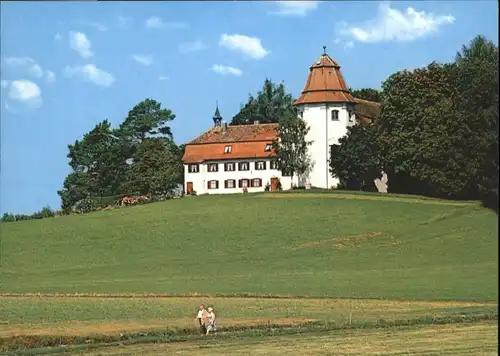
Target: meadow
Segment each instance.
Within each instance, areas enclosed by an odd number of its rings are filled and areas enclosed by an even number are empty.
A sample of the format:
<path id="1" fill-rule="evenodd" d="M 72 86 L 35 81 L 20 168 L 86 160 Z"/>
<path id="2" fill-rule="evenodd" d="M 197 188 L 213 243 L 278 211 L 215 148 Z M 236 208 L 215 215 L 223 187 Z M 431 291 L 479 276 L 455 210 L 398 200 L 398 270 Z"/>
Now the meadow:
<path id="1" fill-rule="evenodd" d="M 285 345 L 292 345 L 289 354 L 310 348 L 315 355 L 336 347 L 336 354 L 350 354 L 362 343 L 373 343 L 373 353 L 381 352 L 380 333 L 394 333 L 383 338 L 395 353 L 418 347 L 431 354 L 440 344 L 452 354 L 496 351 L 496 332 L 498 285 L 498 216 L 474 202 L 457 202 L 417 197 L 344 192 L 310 192 L 221 196 L 199 196 L 84 215 L 2 224 L 2 263 L 0 273 L 0 351 L 30 354 L 62 352 L 69 348 L 45 348 L 60 345 L 84 345 L 72 351 L 108 354 L 159 354 L 182 349 L 186 354 L 216 345 L 221 354 L 232 354 L 238 346 L 250 353 L 277 354 Z M 215 305 L 222 331 L 209 341 L 197 335 L 193 319 L 199 303 Z M 456 328 L 464 334 L 478 332 L 490 341 L 457 343 L 444 336 Z M 424 337 L 432 327 L 442 331 L 435 338 Z M 348 342 L 337 345 L 347 331 L 351 336 Z M 408 336 L 402 344 L 395 341 L 402 332 Z M 164 347 L 147 343 L 166 341 Z M 301 332 L 299 339 L 287 334 Z"/>

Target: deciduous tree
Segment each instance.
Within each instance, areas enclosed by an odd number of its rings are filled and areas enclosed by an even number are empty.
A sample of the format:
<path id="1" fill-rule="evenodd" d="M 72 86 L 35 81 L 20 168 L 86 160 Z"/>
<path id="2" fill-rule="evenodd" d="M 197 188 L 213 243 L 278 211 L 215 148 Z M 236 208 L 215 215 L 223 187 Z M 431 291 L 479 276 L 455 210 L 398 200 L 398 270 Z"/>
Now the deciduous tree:
<path id="1" fill-rule="evenodd" d="M 340 181 L 343 188 L 353 190 L 371 190 L 374 179 L 381 177 L 381 165 L 378 146 L 376 140 L 377 134 L 375 126 L 370 126 L 356 125 L 348 128 L 347 135 L 339 139 L 339 145 L 332 145 L 330 157 L 330 171 L 333 177 L 337 177 Z"/>
<path id="2" fill-rule="evenodd" d="M 307 125 L 304 120 L 300 118 L 293 108 L 286 110 L 279 120 L 279 124 L 277 130 L 279 137 L 279 141 L 274 142 L 274 147 L 276 151 L 278 167 L 280 168 L 284 175 L 292 177 L 292 181 L 294 176 L 306 174 L 310 168 L 310 160 L 308 154 L 308 148 L 312 143 L 312 141 L 307 141 L 306 136 L 310 128 Z"/>
<path id="3" fill-rule="evenodd" d="M 282 115 L 288 110 L 293 108 L 293 99 L 291 94 L 287 93 L 283 83 L 277 84 L 273 83 L 270 79 L 266 79 L 262 88 L 258 93 L 256 99 L 250 94 L 248 101 L 241 109 L 239 113 L 234 116 L 230 124 L 233 125 L 242 125 L 253 124 L 255 120 L 264 123 L 277 123 Z"/>

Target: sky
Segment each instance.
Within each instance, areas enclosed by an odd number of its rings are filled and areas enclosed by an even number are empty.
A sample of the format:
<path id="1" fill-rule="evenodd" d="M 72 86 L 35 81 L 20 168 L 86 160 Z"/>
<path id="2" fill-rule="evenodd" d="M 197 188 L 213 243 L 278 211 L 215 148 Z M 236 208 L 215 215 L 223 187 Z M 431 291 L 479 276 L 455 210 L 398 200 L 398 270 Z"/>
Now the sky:
<path id="1" fill-rule="evenodd" d="M 99 122 L 107 118 L 114 126 L 119 125 L 133 106 L 147 98 L 153 98 L 177 115 L 171 125 L 176 143 L 186 143 L 214 124 L 212 120 L 217 100 L 223 119 L 229 123 L 250 94 L 256 94 L 267 78 L 284 84 L 289 92 L 298 97 L 305 84 L 310 66 L 323 51 L 322 46 L 327 46 L 327 53 L 340 64 L 347 84 L 353 88 L 381 88 L 381 83 L 394 72 L 424 66 L 433 61 L 443 62 L 452 61 L 457 51 L 480 33 L 498 44 L 497 1 L 378 2 L 374 1 L 318 2 L 313 1 L 221 2 L 82 2 L 1 2 L 0 34 L 1 106 L 0 212 L 31 213 L 47 205 L 59 209 L 61 203 L 57 193 L 70 170 L 67 159 L 68 145 L 79 139 Z"/>

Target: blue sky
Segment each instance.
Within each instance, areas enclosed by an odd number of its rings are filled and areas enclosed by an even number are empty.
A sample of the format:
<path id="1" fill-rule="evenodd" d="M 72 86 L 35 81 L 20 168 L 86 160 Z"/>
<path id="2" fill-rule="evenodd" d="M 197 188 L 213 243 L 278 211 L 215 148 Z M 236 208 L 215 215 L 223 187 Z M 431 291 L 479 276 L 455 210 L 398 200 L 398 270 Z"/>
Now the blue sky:
<path id="1" fill-rule="evenodd" d="M 0 212 L 30 213 L 46 205 L 59 209 L 60 202 L 57 193 L 69 171 L 66 158 L 68 145 L 78 139 L 98 122 L 106 118 L 117 126 L 134 105 L 150 96 L 177 114 L 172 126 L 175 142 L 184 143 L 211 126 L 216 100 L 226 121 L 230 121 L 251 93 L 256 94 L 267 76 L 276 82 L 284 81 L 288 90 L 297 98 L 305 83 L 310 65 L 322 52 L 322 46 L 326 44 L 328 53 L 342 65 L 342 72 L 349 86 L 380 88 L 382 81 L 398 70 L 415 68 L 435 61 L 450 61 L 461 47 L 479 33 L 498 43 L 497 1 L 419 2 L 202 2 L 82 2 L 59 3 L 37 2 L 1 2 L 1 167 Z"/>

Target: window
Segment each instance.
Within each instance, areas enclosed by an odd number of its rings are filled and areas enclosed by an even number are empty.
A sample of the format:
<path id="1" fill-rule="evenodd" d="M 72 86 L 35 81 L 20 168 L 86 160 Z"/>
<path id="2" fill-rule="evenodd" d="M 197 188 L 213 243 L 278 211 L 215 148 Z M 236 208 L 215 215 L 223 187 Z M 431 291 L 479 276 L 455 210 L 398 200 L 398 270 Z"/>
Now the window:
<path id="1" fill-rule="evenodd" d="M 247 179 L 240 179 L 239 182 L 239 187 L 242 188 L 248 188 L 249 186 L 249 180 Z"/>
<path id="2" fill-rule="evenodd" d="M 350 111 L 349 110 L 348 116 L 349 114 L 349 122 L 353 122 L 354 120 L 354 113 Z"/>
<path id="3" fill-rule="evenodd" d="M 208 168 L 209 172 L 217 172 L 218 170 L 218 164 L 216 163 L 210 163 L 209 165 L 208 163 Z"/>
<path id="4" fill-rule="evenodd" d="M 235 180 L 225 180 L 225 188 L 234 188 L 236 187 L 236 183 Z"/>
<path id="5" fill-rule="evenodd" d="M 190 164 L 188 168 L 189 173 L 198 173 L 199 171 L 199 165 L 197 164 Z"/>
<path id="6" fill-rule="evenodd" d="M 249 163 L 247 162 L 240 162 L 239 165 L 239 171 L 248 171 L 249 169 Z"/>
<path id="7" fill-rule="evenodd" d="M 231 153 L 232 148 L 229 144 L 228 146 L 225 146 L 224 151 L 224 153 Z"/>
<path id="8" fill-rule="evenodd" d="M 212 180 L 208 181 L 208 189 L 218 189 L 218 181 L 216 180 Z"/>
<path id="9" fill-rule="evenodd" d="M 232 163 L 225 163 L 225 171 L 234 171 L 235 169 L 235 164 L 231 162 Z"/>
<path id="10" fill-rule="evenodd" d="M 272 149 L 272 144 L 267 144 L 266 143 L 265 152 L 270 152 Z"/>
<path id="11" fill-rule="evenodd" d="M 255 162 L 255 170 L 265 170 L 266 168 L 266 162 L 264 161 L 257 161 L 259 162 Z"/>
<path id="12" fill-rule="evenodd" d="M 277 161 L 271 161 L 270 164 L 270 169 L 275 170 L 279 169 L 278 168 L 278 166 Z"/>
<path id="13" fill-rule="evenodd" d="M 301 111 L 300 114 L 300 118 L 303 119 L 303 111 Z"/>
<path id="14" fill-rule="evenodd" d="M 337 110 L 332 110 L 331 115 L 331 120 L 334 121 L 338 121 L 339 119 L 339 111 Z"/>
<path id="15" fill-rule="evenodd" d="M 262 179 L 258 178 L 254 178 L 256 179 L 252 179 L 251 186 L 254 187 L 262 187 Z"/>

